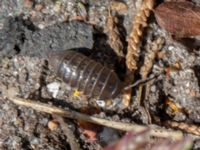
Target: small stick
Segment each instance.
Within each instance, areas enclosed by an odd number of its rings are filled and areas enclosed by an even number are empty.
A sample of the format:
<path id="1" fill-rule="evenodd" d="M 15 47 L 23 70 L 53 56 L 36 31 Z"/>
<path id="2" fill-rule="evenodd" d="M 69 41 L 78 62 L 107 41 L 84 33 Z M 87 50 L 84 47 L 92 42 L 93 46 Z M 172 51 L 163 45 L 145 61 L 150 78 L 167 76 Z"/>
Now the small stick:
<path id="1" fill-rule="evenodd" d="M 69 143 L 71 150 L 80 150 L 80 146 L 78 142 L 76 141 L 76 137 L 74 135 L 72 130 L 70 130 L 70 128 L 68 124 L 66 123 L 65 122 L 63 117 L 57 115 L 53 115 L 54 118 L 60 123 L 61 129 L 62 129 L 64 134 L 66 135 L 67 139 L 67 140 Z"/>
<path id="2" fill-rule="evenodd" d="M 135 87 L 139 85 L 144 84 L 148 82 L 153 80 L 154 79 L 160 75 L 153 75 L 155 76 L 151 76 L 144 79 L 141 79 L 137 81 L 133 84 L 129 85 L 125 87 L 124 86 L 124 90 L 127 90 L 131 88 Z"/>
<path id="3" fill-rule="evenodd" d="M 183 136 L 181 132 L 173 131 L 171 131 L 153 126 L 149 126 L 146 127 L 141 125 L 126 123 L 119 122 L 103 119 L 87 115 L 74 111 L 70 110 L 66 110 L 47 104 L 39 102 L 34 101 L 27 99 L 20 98 L 15 96 L 16 91 L 13 91 L 12 88 L 7 91 L 7 95 L 8 99 L 18 105 L 29 107 L 38 111 L 45 112 L 53 115 L 57 115 L 68 118 L 73 119 L 85 121 L 92 123 L 97 124 L 108 127 L 124 131 L 133 131 L 138 132 L 146 129 L 149 127 L 150 127 L 150 134 L 151 136 L 178 139 L 182 138 L 182 136 Z"/>
<path id="4" fill-rule="evenodd" d="M 156 56 L 158 51 L 163 47 L 165 40 L 163 37 L 159 37 L 157 38 L 149 44 L 147 45 L 146 50 L 146 54 L 144 59 L 144 63 L 142 67 L 140 69 L 140 74 L 142 79 L 140 80 L 145 80 L 152 69 Z M 140 106 L 144 107 L 146 106 L 142 106 L 143 105 L 145 100 L 147 100 L 148 95 L 149 95 L 148 91 L 150 91 L 146 88 L 149 88 L 146 83 L 146 85 L 139 85 L 138 91 L 137 92 L 136 99 L 138 103 Z M 148 114 L 149 114 L 148 110 L 147 113 Z M 151 120 L 150 118 L 149 122 Z M 144 109 L 147 110 L 146 108 Z"/>

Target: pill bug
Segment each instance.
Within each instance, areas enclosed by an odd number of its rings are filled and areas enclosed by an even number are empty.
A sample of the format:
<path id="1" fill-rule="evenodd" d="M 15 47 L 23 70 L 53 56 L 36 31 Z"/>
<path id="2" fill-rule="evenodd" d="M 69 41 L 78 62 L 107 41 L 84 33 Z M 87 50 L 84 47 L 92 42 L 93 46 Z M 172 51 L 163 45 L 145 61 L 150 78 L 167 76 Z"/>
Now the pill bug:
<path id="1" fill-rule="evenodd" d="M 53 51 L 49 53 L 49 63 L 60 78 L 65 82 L 71 87 L 83 92 L 83 94 L 93 98 L 101 99 L 102 100 L 114 98 L 119 94 L 122 88 L 122 83 L 114 71 L 91 59 L 84 55 L 78 52 L 70 50 L 67 50 L 63 52 L 55 52 Z"/>

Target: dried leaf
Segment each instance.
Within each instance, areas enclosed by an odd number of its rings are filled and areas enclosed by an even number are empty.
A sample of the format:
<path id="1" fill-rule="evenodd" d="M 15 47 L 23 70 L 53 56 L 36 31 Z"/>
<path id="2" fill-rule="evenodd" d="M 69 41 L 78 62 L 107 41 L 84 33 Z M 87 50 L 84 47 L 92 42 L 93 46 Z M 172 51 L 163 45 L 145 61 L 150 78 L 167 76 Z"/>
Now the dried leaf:
<path id="1" fill-rule="evenodd" d="M 189 2 L 165 2 L 167 3 L 163 3 L 156 8 L 155 10 L 155 14 L 158 24 L 163 28 L 169 32 L 179 37 L 186 37 L 198 35 L 200 34 L 200 7 L 194 5 L 193 3 Z"/>
<path id="2" fill-rule="evenodd" d="M 111 47 L 115 52 L 118 56 L 123 57 L 124 57 L 123 48 L 123 44 L 120 38 L 120 34 L 117 26 L 115 20 L 116 22 L 117 18 L 113 16 L 112 15 L 110 11 L 109 10 L 109 14 L 107 22 L 106 30 L 105 32 L 107 33 L 108 37 L 108 41 Z"/>
<path id="3" fill-rule="evenodd" d="M 92 142 L 97 140 L 97 135 L 100 131 L 101 128 L 98 126 L 97 125 L 82 121 L 80 121 L 78 122 L 79 128 L 82 130 L 82 134 L 88 139 L 88 141 Z"/>

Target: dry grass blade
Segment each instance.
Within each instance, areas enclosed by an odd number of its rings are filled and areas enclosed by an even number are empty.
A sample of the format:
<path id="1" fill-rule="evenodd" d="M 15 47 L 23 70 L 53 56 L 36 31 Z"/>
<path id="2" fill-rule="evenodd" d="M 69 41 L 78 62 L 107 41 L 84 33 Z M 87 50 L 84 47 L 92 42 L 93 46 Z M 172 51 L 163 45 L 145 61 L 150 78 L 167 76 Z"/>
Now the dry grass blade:
<path id="1" fill-rule="evenodd" d="M 124 57 L 123 48 L 123 44 L 120 38 L 120 34 L 118 28 L 116 24 L 117 20 L 117 17 L 113 16 L 112 17 L 112 13 L 110 9 L 109 10 L 109 15 L 107 21 L 107 23 L 105 31 L 107 33 L 108 37 L 108 41 L 110 45 L 110 46 L 115 52 L 118 56 L 123 57 Z"/>
<path id="2" fill-rule="evenodd" d="M 144 0 L 141 7 L 135 17 L 131 33 L 130 34 L 128 40 L 128 48 L 126 58 L 126 64 L 128 69 L 132 71 L 137 69 L 137 62 L 139 57 L 140 49 L 139 50 L 140 37 L 142 36 L 142 32 L 143 28 L 147 26 L 147 18 L 149 17 L 150 13 L 150 12 L 153 8 L 154 2 L 154 0 Z"/>
<path id="3" fill-rule="evenodd" d="M 151 77 L 146 77 L 148 78 L 138 80 L 134 83 L 130 85 L 124 87 L 124 90 L 128 90 L 129 89 L 137 86 L 144 85 L 153 80 L 157 77 L 160 77 L 158 76 L 149 76 Z"/>
<path id="4" fill-rule="evenodd" d="M 25 99 L 14 96 L 17 94 L 15 89 L 13 88 L 11 88 L 6 91 L 3 92 L 6 93 L 9 100 L 10 100 L 16 104 L 22 106 L 30 107 L 35 110 L 48 113 L 53 115 L 57 115 L 68 118 L 73 119 L 86 121 L 92 123 L 97 124 L 108 127 L 124 131 L 140 131 L 150 128 L 150 134 L 151 136 L 162 137 L 177 139 L 179 139 L 183 136 L 181 132 L 171 131 L 153 126 L 146 127 L 141 125 L 132 124 L 119 122 L 103 119 L 87 115 L 74 111 L 70 110 L 66 110 L 53 106 L 43 103 Z"/>
<path id="5" fill-rule="evenodd" d="M 134 80 L 133 73 L 134 75 L 134 72 L 137 68 L 137 63 L 139 56 L 140 51 L 139 49 L 139 45 L 140 41 L 139 40 L 142 35 L 142 30 L 146 25 L 147 18 L 150 14 L 150 12 L 153 8 L 154 2 L 154 0 L 144 0 L 144 1 L 139 9 L 139 10 L 136 15 L 134 20 L 132 30 L 128 38 L 128 47 L 126 57 L 126 62 L 127 70 L 126 74 L 125 83 L 126 85 L 130 85 Z M 126 107 L 128 107 L 131 100 L 132 89 L 128 89 L 123 92 L 122 99 L 125 106 Z"/>

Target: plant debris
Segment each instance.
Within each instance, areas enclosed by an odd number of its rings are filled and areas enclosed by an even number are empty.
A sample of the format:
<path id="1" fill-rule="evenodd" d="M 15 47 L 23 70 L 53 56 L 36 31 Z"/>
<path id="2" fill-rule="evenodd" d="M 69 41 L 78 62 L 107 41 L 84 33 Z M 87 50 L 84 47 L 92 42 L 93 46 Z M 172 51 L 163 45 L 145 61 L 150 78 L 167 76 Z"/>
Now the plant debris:
<path id="1" fill-rule="evenodd" d="M 143 28 L 147 26 L 147 18 L 149 17 L 150 13 L 150 12 L 153 8 L 154 4 L 154 0 L 144 0 L 141 7 L 139 8 L 138 12 L 135 17 L 134 21 L 132 25 L 133 25 L 132 30 L 128 38 L 128 45 L 126 59 L 126 64 L 128 69 L 132 71 L 137 69 L 137 62 L 139 58 L 140 48 L 139 49 L 140 37 L 142 36 L 142 32 Z"/>
<path id="2" fill-rule="evenodd" d="M 140 49 L 139 46 L 140 41 L 139 40 L 142 35 L 142 31 L 145 26 L 146 28 L 147 22 L 147 17 L 149 17 L 150 13 L 150 12 L 153 8 L 154 2 L 154 0 L 145 0 L 140 7 L 134 19 L 134 21 L 132 25 L 132 30 L 128 37 L 128 44 L 126 58 L 126 65 L 127 69 L 125 77 L 125 83 L 126 85 L 130 84 L 134 81 L 133 72 L 134 71 L 137 69 L 137 62 L 139 58 Z M 132 89 L 128 89 L 123 92 L 123 102 L 126 108 L 127 107 L 128 107 L 130 103 L 131 99 Z"/>
<path id="3" fill-rule="evenodd" d="M 17 91 L 15 88 L 14 88 L 7 89 L 2 89 L 7 91 L 3 91 L 8 98 L 10 100 L 16 104 L 19 105 L 33 108 L 34 109 L 39 111 L 48 113 L 61 116 L 63 117 L 67 117 L 67 118 L 80 120 L 105 126 L 124 131 L 140 131 L 146 129 L 146 127 L 141 125 L 136 125 L 120 122 L 111 121 L 95 117 L 87 115 L 77 112 L 70 110 L 66 110 L 53 106 L 51 106 L 47 104 L 39 102 L 35 102 L 31 100 L 26 100 L 22 98 L 16 97 L 17 93 Z M 151 125 L 150 132 L 151 136 L 164 137 L 169 137 L 177 139 L 181 138 L 183 136 L 181 132 L 166 131 L 165 129 L 159 128 L 152 126 Z"/>
<path id="4" fill-rule="evenodd" d="M 110 9 L 109 10 L 109 15 L 107 19 L 107 23 L 105 31 L 107 33 L 108 37 L 108 43 L 109 43 L 111 47 L 119 57 L 124 57 L 123 49 L 123 47 L 124 49 L 123 44 L 120 38 L 120 34 L 118 28 L 116 24 L 117 22 L 117 17 L 113 16 L 112 17 L 112 13 Z"/>
<path id="5" fill-rule="evenodd" d="M 199 29 L 200 23 L 200 7 L 195 5 L 191 2 L 186 1 L 184 2 L 168 2 L 160 4 L 155 10 L 155 14 L 158 24 L 163 28 L 169 32 L 180 38 L 181 37 L 185 37 L 196 36 L 200 34 L 200 27 Z"/>

